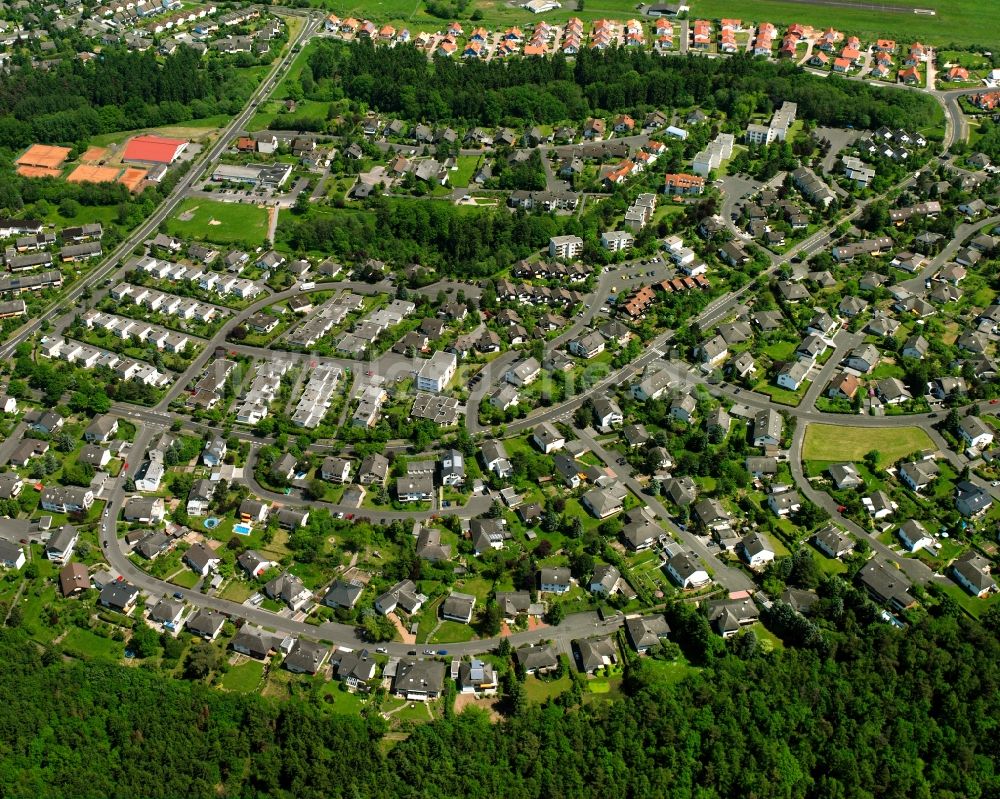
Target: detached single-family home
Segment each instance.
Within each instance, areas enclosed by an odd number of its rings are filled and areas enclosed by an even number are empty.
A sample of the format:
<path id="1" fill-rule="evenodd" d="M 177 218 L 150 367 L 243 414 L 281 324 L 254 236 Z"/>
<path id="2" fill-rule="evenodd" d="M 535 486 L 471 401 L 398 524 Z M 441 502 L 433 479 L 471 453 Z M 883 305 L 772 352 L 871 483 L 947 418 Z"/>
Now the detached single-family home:
<path id="1" fill-rule="evenodd" d="M 919 460 L 903 463 L 898 470 L 900 480 L 915 492 L 919 493 L 928 487 L 937 477 L 940 473 L 940 469 L 933 460 Z"/>
<path id="2" fill-rule="evenodd" d="M 624 626 L 628 642 L 635 650 L 640 655 L 648 653 L 661 644 L 670 635 L 670 628 L 663 615 L 651 615 L 626 619 Z"/>
<path id="3" fill-rule="evenodd" d="M 994 435 L 991 428 L 984 423 L 978 416 L 970 415 L 961 419 L 959 426 L 959 431 L 962 438 L 969 447 L 982 450 L 988 447 L 993 443 Z"/>
<path id="4" fill-rule="evenodd" d="M 755 532 L 745 536 L 741 539 L 737 549 L 739 556 L 753 569 L 759 569 L 774 560 L 775 554 L 773 547 L 762 534 Z"/>
<path id="5" fill-rule="evenodd" d="M 685 589 L 702 587 L 710 582 L 710 577 L 706 569 L 693 553 L 680 552 L 670 557 L 665 566 L 666 573 L 681 587 Z"/>
<path id="6" fill-rule="evenodd" d="M 545 422 L 535 427 L 532 434 L 532 439 L 535 444 L 543 453 L 548 454 L 557 450 L 562 449 L 565 445 L 565 438 L 551 423 Z"/>
<path id="7" fill-rule="evenodd" d="M 208 641 L 214 641 L 218 636 L 226 620 L 224 615 L 213 610 L 200 609 L 189 618 L 184 626 L 187 631 Z"/>
<path id="8" fill-rule="evenodd" d="M 550 568 L 542 568 L 539 572 L 539 591 L 543 593 L 549 593 L 562 594 L 568 592 L 571 586 L 571 574 L 569 568 L 559 567 L 554 567 Z"/>
<path id="9" fill-rule="evenodd" d="M 853 542 L 844 532 L 832 525 L 828 525 L 816 533 L 813 537 L 813 543 L 822 553 L 831 558 L 838 559 L 852 552 L 854 548 Z"/>
<path id="10" fill-rule="evenodd" d="M 211 572 L 217 569 L 222 559 L 216 554 L 214 550 L 207 546 L 203 542 L 199 542 L 190 547 L 184 554 L 183 560 L 190 566 L 195 573 L 202 577 L 206 576 Z"/>
<path id="11" fill-rule="evenodd" d="M 839 490 L 852 489 L 864 485 L 864 481 L 859 473 L 853 463 L 840 463 L 832 464 L 827 470 L 835 486 Z"/>
<path id="12" fill-rule="evenodd" d="M 973 596 L 982 597 L 997 591 L 997 583 L 991 575 L 991 562 L 974 551 L 968 551 L 952 563 L 950 571 L 952 578 L 961 586 Z"/>
<path id="13" fill-rule="evenodd" d="M 956 486 L 956 508 L 962 515 L 968 518 L 978 517 L 987 511 L 992 505 L 992 499 L 985 489 L 968 481 L 961 481 Z"/>
<path id="14" fill-rule="evenodd" d="M 901 541 L 908 551 L 915 552 L 927 548 L 934 546 L 934 541 L 925 528 L 920 522 L 914 519 L 909 519 L 900 526 L 897 533 Z"/>

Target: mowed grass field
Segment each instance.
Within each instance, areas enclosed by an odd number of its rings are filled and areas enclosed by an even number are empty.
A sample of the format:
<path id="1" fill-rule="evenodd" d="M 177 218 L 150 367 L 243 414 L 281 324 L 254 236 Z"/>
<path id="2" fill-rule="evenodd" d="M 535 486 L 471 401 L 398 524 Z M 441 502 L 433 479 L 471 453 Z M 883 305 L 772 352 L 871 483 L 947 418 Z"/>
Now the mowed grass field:
<path id="1" fill-rule="evenodd" d="M 935 10 L 935 15 L 880 11 L 878 0 L 836 0 L 836 4 L 825 5 L 826 0 L 691 0 L 690 17 L 722 18 L 727 17 L 759 22 L 768 21 L 778 25 L 796 22 L 823 28 L 831 26 L 867 39 L 892 38 L 908 43 L 917 40 L 938 46 L 955 45 L 980 45 L 996 50 L 1000 29 L 1000 2 L 975 0 L 887 0 L 886 6 Z"/>
<path id="2" fill-rule="evenodd" d="M 180 238 L 226 244 L 247 243 L 257 247 L 264 242 L 267 226 L 267 211 L 260 206 L 235 203 L 226 203 L 190 197 L 182 203 L 167 223 L 169 233 Z"/>
<path id="3" fill-rule="evenodd" d="M 919 427 L 881 428 L 856 427 L 820 424 L 810 424 L 807 428 L 803 445 L 802 459 L 806 461 L 861 461 L 868 452 L 876 449 L 880 454 L 879 465 L 883 467 L 894 462 L 900 458 L 925 449 L 934 449 L 934 444 L 928 435 Z"/>

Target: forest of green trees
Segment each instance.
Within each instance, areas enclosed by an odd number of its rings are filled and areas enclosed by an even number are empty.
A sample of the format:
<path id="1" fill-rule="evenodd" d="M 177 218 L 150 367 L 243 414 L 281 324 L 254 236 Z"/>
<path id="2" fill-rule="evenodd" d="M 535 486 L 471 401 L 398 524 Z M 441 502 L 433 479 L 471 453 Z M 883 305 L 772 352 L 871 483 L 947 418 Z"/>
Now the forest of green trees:
<path id="1" fill-rule="evenodd" d="M 325 252 L 341 258 L 360 260 L 370 256 L 396 264 L 419 263 L 437 268 L 447 273 L 484 276 L 528 256 L 547 244 L 550 236 L 559 234 L 566 225 L 580 224 L 576 221 L 566 222 L 552 217 L 500 210 L 471 210 L 446 203 L 397 200 L 381 197 L 370 200 L 366 211 L 355 213 L 338 212 L 334 214 L 314 213 L 280 230 L 279 235 L 285 236 L 295 250 Z"/>
<path id="2" fill-rule="evenodd" d="M 84 62 L 78 59 L 63 61 L 51 70 L 23 69 L 6 76 L 0 83 L 0 148 L 18 150 L 33 142 L 72 144 L 85 141 L 87 137 L 104 133 L 164 125 L 222 113 L 234 113 L 241 108 L 253 87 L 252 79 L 219 59 L 205 59 L 193 49 L 181 46 L 171 55 L 159 58 L 152 50 L 141 53 L 110 48 L 103 50 L 100 58 Z"/>
<path id="3" fill-rule="evenodd" d="M 408 738 L 384 749 L 382 719 L 332 715 L 319 703 L 297 698 L 279 703 L 258 697 L 221 693 L 194 682 L 166 680 L 144 669 L 68 661 L 52 651 L 39 651 L 18 628 L 0 631 L 0 737 L 0 780 L 8 797 L 323 797 L 662 797 L 818 797 L 886 797 L 903 799 L 997 796 L 999 740 L 993 734 L 1000 718 L 1000 647 L 993 613 L 985 629 L 946 603 L 904 632 L 878 622 L 872 606 L 847 586 L 825 597 L 820 613 L 836 628 L 803 647 L 765 652 L 745 635 L 724 646 L 697 612 L 681 606 L 667 615 L 689 659 L 701 667 L 681 681 L 663 676 L 662 661 L 638 660 L 627 666 L 622 697 L 610 702 L 575 688 L 544 706 L 526 703 L 516 681 L 509 719 L 495 725 L 475 709 L 418 727 Z"/>
<path id="4" fill-rule="evenodd" d="M 559 54 L 550 59 L 477 62 L 437 59 L 432 64 L 416 47 L 387 48 L 322 41 L 311 54 L 302 82 L 314 99 L 336 100 L 345 97 L 366 103 L 369 107 L 411 120 L 450 121 L 489 125 L 581 120 L 593 114 L 698 105 L 704 110 L 721 109 L 735 125 L 745 125 L 753 113 L 766 113 L 786 99 L 798 103 L 799 116 L 823 124 L 875 129 L 881 125 L 918 128 L 940 123 L 942 115 L 937 103 L 925 94 L 877 88 L 861 82 L 811 76 L 786 61 L 776 64 L 742 55 L 726 59 L 664 59 L 655 54 L 625 48 L 596 53 L 583 50 L 572 64 Z"/>

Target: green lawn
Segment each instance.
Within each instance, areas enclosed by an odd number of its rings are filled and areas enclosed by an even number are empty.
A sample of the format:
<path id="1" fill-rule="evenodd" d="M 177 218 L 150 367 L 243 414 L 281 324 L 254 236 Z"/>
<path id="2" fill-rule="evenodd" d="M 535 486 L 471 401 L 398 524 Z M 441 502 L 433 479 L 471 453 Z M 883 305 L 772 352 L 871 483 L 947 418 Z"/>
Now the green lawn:
<path id="1" fill-rule="evenodd" d="M 568 671 L 563 676 L 556 680 L 541 679 L 535 676 L 527 676 L 524 685 L 526 694 L 529 700 L 540 703 L 560 695 L 568 690 L 572 684 Z"/>
<path id="2" fill-rule="evenodd" d="M 754 386 L 754 391 L 768 395 L 776 403 L 793 407 L 798 406 L 801 402 L 809 388 L 812 382 L 808 380 L 803 380 L 798 389 L 794 391 L 784 388 L 765 379 Z"/>
<path id="3" fill-rule="evenodd" d="M 775 361 L 782 361 L 790 359 L 798 346 L 796 342 L 788 341 L 776 341 L 764 347 L 762 351 Z"/>
<path id="4" fill-rule="evenodd" d="M 175 213 L 167 222 L 168 233 L 181 238 L 213 242 L 219 244 L 245 244 L 256 248 L 264 243 L 267 227 L 267 211 L 260 206 L 235 203 L 227 203 L 190 197 L 182 202 Z"/>
<path id="5" fill-rule="evenodd" d="M 776 649 L 783 649 L 784 645 L 780 638 L 779 638 L 761 624 L 757 623 L 751 628 L 756 636 L 762 647 L 765 651 L 772 651 Z"/>
<path id="6" fill-rule="evenodd" d="M 62 646 L 66 652 L 89 658 L 111 659 L 116 660 L 121 658 L 124 653 L 124 644 L 98 635 L 88 630 L 73 626 L 62 641 Z"/>
<path id="7" fill-rule="evenodd" d="M 461 623 L 452 621 L 443 621 L 432 636 L 426 642 L 430 644 L 438 644 L 463 642 L 472 640 L 475 636 L 475 632 L 471 625 Z"/>
<path id="8" fill-rule="evenodd" d="M 457 170 L 450 175 L 449 181 L 452 186 L 465 188 L 469 186 L 471 182 L 481 158 L 480 156 L 472 155 L 459 155 L 457 159 Z"/>
<path id="9" fill-rule="evenodd" d="M 241 603 L 250 597 L 254 592 L 253 587 L 248 583 L 236 580 L 231 580 L 221 594 L 221 598 L 231 601 Z"/>
<path id="10" fill-rule="evenodd" d="M 670 684 L 679 683 L 689 675 L 696 673 L 699 669 L 689 664 L 685 658 L 682 656 L 672 661 L 666 661 L 653 658 L 646 659 L 646 666 L 657 674 L 658 681 L 662 681 Z"/>
<path id="11" fill-rule="evenodd" d="M 905 376 L 905 372 L 902 367 L 892 363 L 881 363 L 869 375 L 870 379 L 875 380 L 890 378 L 897 378 L 901 379 Z"/>
<path id="12" fill-rule="evenodd" d="M 332 681 L 325 684 L 320 691 L 324 706 L 333 712 L 340 714 L 359 715 L 366 702 L 366 698 L 363 694 L 349 692 L 341 688 L 343 684 L 337 681 Z"/>
<path id="13" fill-rule="evenodd" d="M 842 561 L 833 558 L 829 558 L 814 550 L 813 555 L 814 559 L 823 573 L 833 577 L 846 571 L 847 567 Z"/>
<path id="14" fill-rule="evenodd" d="M 919 427 L 883 428 L 874 428 L 819 424 L 809 424 L 806 431 L 802 454 L 803 460 L 848 461 L 861 461 L 869 451 L 876 450 L 880 453 L 879 466 L 884 467 L 907 455 L 926 449 L 934 449 L 933 443 L 928 435 Z"/>
<path id="15" fill-rule="evenodd" d="M 199 577 L 192 571 L 186 568 L 185 569 L 170 577 L 169 582 L 185 588 L 193 588 L 198 581 Z"/>
<path id="16" fill-rule="evenodd" d="M 398 722 L 425 723 L 431 721 L 432 706 L 429 707 L 427 703 L 417 701 L 412 703 L 393 714 L 390 718 Z"/>
<path id="17" fill-rule="evenodd" d="M 964 609 L 972 615 L 978 618 L 992 606 L 1000 602 L 1000 594 L 993 594 L 985 598 L 972 597 L 965 590 L 955 583 L 950 580 L 942 584 L 945 591 L 950 596 Z"/>
<path id="18" fill-rule="evenodd" d="M 227 690 L 242 693 L 248 693 L 254 691 L 259 685 L 263 676 L 264 664 L 255 660 L 250 660 L 232 668 L 222 677 L 222 686 Z"/>

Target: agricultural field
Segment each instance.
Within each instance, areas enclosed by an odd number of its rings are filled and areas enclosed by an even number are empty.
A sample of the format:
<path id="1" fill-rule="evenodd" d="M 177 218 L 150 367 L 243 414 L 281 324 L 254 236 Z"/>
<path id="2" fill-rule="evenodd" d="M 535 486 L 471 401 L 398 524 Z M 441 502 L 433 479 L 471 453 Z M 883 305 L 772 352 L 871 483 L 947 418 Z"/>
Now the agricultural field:
<path id="1" fill-rule="evenodd" d="M 1000 4 L 983 4 L 968 0 L 894 0 L 886 3 L 850 0 L 694 0 L 690 5 L 689 18 L 738 18 L 749 21 L 769 21 L 777 25 L 799 22 L 819 28 L 830 26 L 868 38 L 895 38 L 901 41 L 917 40 L 941 46 L 990 45 L 990 33 L 1000 28 Z M 622 0 L 600 0 L 586 3 L 582 9 L 572 2 L 536 18 L 518 5 L 495 0 L 474 0 L 464 13 L 455 16 L 464 25 L 480 24 L 489 27 L 516 25 L 524 27 L 541 18 L 558 25 L 574 15 L 588 22 L 603 18 L 624 20 L 636 16 L 636 4 Z M 374 2 L 338 4 L 325 0 L 313 0 L 313 4 L 344 17 L 352 16 L 409 28 L 411 33 L 441 31 L 450 20 L 438 18 L 430 14 L 423 3 L 403 0 L 378 0 Z M 931 10 L 935 14 L 915 14 L 912 9 Z M 475 24 L 468 19 L 473 12 L 479 12 Z M 650 18 L 641 18 L 644 24 L 652 25 Z"/>
<path id="2" fill-rule="evenodd" d="M 803 445 L 802 458 L 807 461 L 861 461 L 868 452 L 875 449 L 880 453 L 879 466 L 884 467 L 907 455 L 926 449 L 933 449 L 934 445 L 927 433 L 917 427 L 881 428 L 854 427 L 834 425 L 810 424 L 807 428 Z"/>
<path id="3" fill-rule="evenodd" d="M 187 239 L 212 242 L 223 245 L 243 243 L 256 247 L 264 243 L 267 226 L 267 211 L 260 206 L 235 203 L 226 203 L 196 198 L 190 198 L 181 203 L 175 215 L 167 221 L 168 234 Z"/>
<path id="4" fill-rule="evenodd" d="M 864 38 L 894 38 L 900 41 L 918 40 L 937 45 L 990 45 L 1000 27 L 1000 4 L 961 0 L 894 0 L 886 3 L 832 0 L 694 0 L 691 4 L 690 17 L 722 18 L 727 17 L 755 21 L 769 21 L 777 25 L 797 22 L 822 28 L 832 26 L 842 31 L 855 33 Z M 915 8 L 933 10 L 935 14 L 916 14 L 906 10 Z"/>

